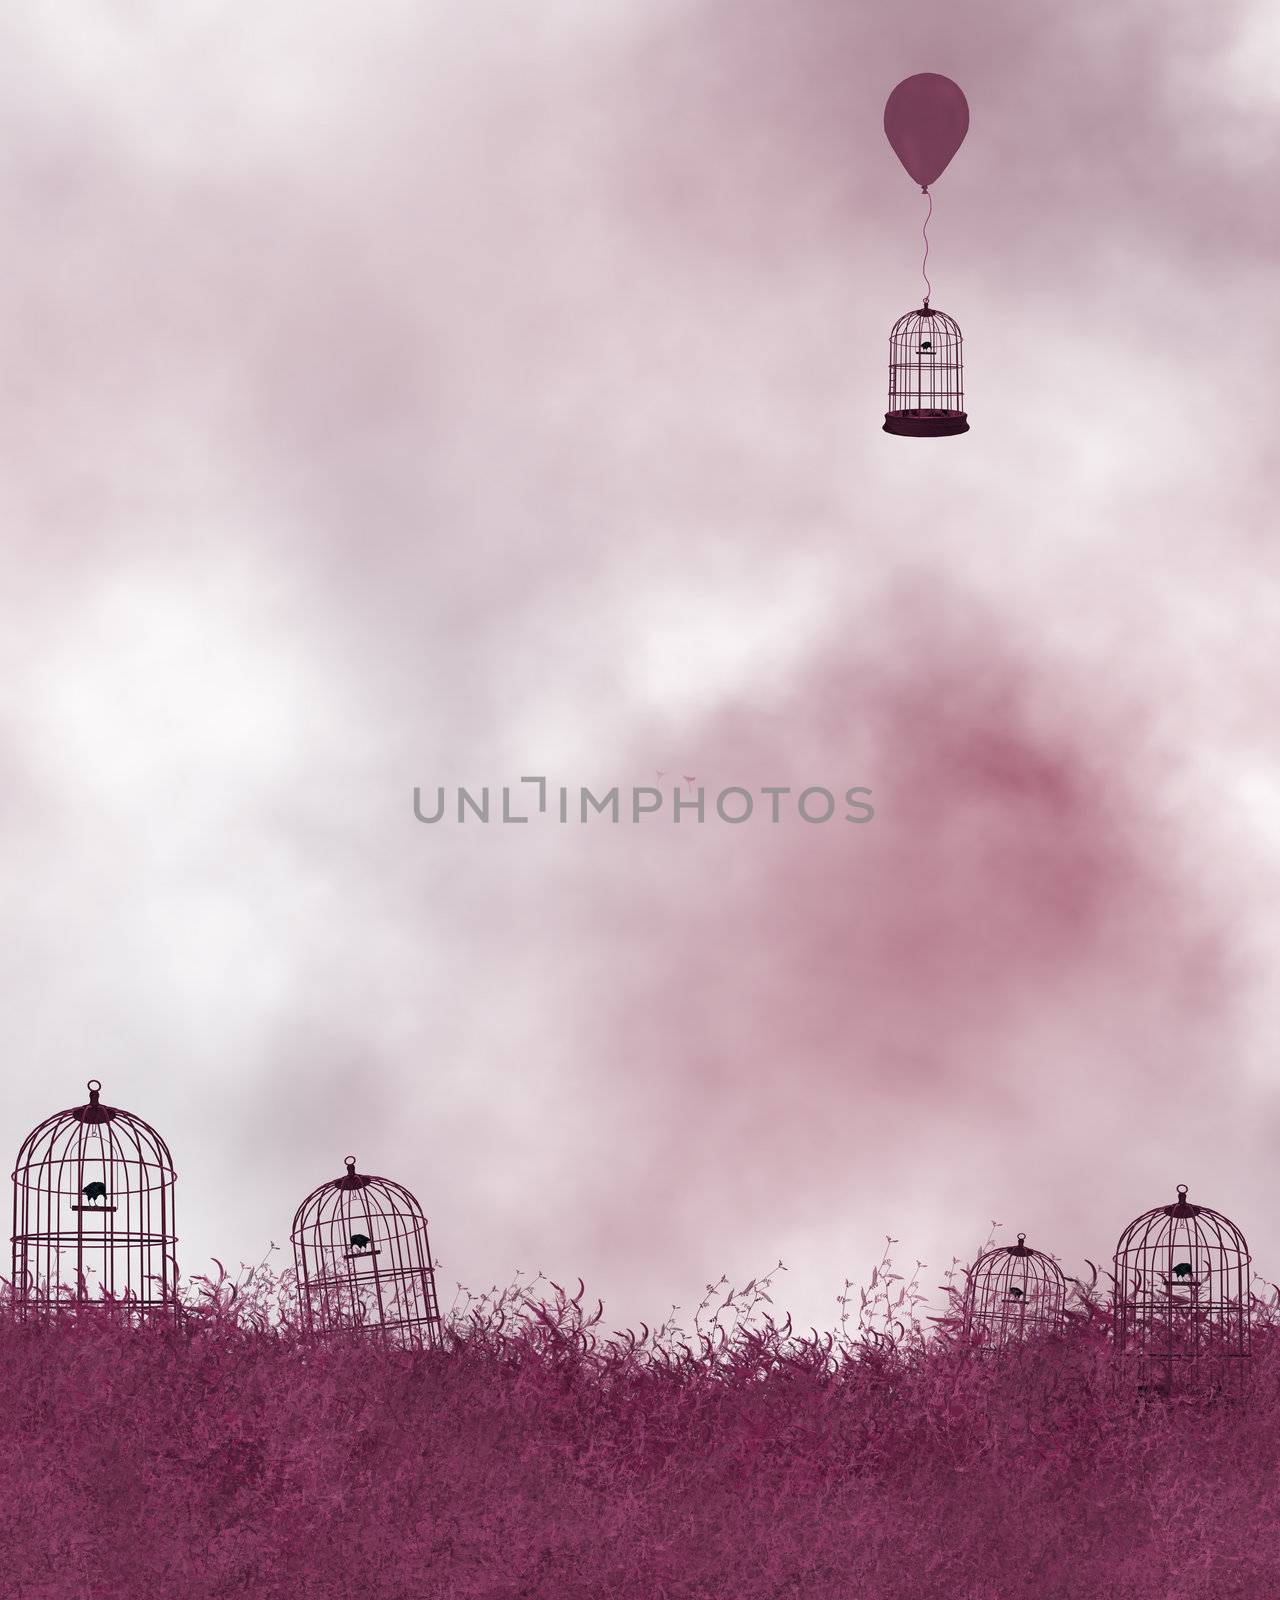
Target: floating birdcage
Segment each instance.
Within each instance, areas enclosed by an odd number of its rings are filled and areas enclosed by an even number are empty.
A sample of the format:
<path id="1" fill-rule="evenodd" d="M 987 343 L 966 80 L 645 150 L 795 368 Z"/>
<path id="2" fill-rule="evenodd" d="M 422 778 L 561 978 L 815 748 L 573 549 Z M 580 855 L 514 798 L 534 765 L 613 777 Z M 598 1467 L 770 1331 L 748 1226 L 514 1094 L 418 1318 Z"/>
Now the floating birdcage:
<path id="1" fill-rule="evenodd" d="M 978 1258 L 969 1274 L 964 1307 L 965 1344 L 979 1351 L 1000 1351 L 1031 1336 L 1059 1331 L 1064 1320 L 1066 1285 L 1063 1275 L 1054 1258 L 1025 1244 L 1025 1234 L 1019 1233 L 1015 1245 L 994 1248 Z"/>
<path id="2" fill-rule="evenodd" d="M 321 1185 L 299 1205 L 291 1230 L 302 1324 L 309 1333 L 362 1332 L 408 1348 L 436 1347 L 441 1341 L 441 1325 L 427 1231 L 427 1220 L 417 1199 L 403 1186 L 389 1179 L 356 1173 L 354 1156 L 346 1157 L 346 1174 Z"/>
<path id="3" fill-rule="evenodd" d="M 964 407 L 962 337 L 959 325 L 947 314 L 930 308 L 927 297 L 921 307 L 900 317 L 891 331 L 889 373 L 889 409 L 885 414 L 884 431 L 906 436 L 944 436 L 968 432 L 969 425 Z"/>
<path id="4" fill-rule="evenodd" d="M 178 1272 L 175 1256 L 174 1205 L 175 1170 L 168 1146 L 151 1126 L 130 1112 L 100 1103 L 101 1082 L 90 1079 L 88 1103 L 56 1113 L 33 1130 L 20 1148 L 13 1176 L 12 1277 L 15 1309 L 20 1318 L 89 1311 L 118 1314 L 133 1322 L 177 1316 Z"/>
<path id="5" fill-rule="evenodd" d="M 1243 1383 L 1250 1351 L 1250 1256 L 1246 1241 L 1237 1226 L 1219 1212 L 1187 1201 L 1187 1185 L 1179 1184 L 1176 1202 L 1145 1212 L 1122 1233 L 1114 1254 L 1114 1331 L 1116 1351 L 1144 1387 L 1165 1394 L 1188 1387 L 1234 1388 Z"/>

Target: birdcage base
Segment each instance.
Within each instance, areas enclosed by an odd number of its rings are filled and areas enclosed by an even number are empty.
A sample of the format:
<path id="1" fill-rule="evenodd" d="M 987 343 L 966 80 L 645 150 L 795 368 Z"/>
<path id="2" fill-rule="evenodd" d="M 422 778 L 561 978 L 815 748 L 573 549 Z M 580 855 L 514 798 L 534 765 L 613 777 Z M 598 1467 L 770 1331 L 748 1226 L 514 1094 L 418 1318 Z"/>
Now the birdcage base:
<path id="1" fill-rule="evenodd" d="M 936 409 L 906 409 L 886 413 L 883 428 L 885 432 L 905 436 L 943 436 L 959 434 L 970 430 L 966 412 L 954 410 Z"/>

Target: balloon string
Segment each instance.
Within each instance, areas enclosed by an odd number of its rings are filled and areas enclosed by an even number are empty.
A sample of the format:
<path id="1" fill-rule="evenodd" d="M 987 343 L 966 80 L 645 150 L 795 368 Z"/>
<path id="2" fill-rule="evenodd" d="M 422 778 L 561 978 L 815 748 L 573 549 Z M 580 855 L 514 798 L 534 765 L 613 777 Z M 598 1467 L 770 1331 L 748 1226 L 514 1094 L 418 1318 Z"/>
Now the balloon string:
<path id="1" fill-rule="evenodd" d="M 922 186 L 922 191 L 927 195 L 929 203 L 928 210 L 922 230 L 924 241 L 924 254 L 922 264 L 922 273 L 926 287 L 926 292 L 924 298 L 924 305 L 927 309 L 931 295 L 931 284 L 927 272 L 927 265 L 929 250 L 929 246 L 927 230 L 932 213 L 932 197 L 928 190 L 927 186 Z"/>

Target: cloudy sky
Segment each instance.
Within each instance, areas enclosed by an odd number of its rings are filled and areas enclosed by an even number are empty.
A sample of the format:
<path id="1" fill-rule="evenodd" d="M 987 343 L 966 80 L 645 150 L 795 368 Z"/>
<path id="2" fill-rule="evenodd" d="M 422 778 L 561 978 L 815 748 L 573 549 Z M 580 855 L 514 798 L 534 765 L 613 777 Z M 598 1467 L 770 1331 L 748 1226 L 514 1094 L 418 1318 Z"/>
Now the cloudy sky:
<path id="1" fill-rule="evenodd" d="M 1275 539 L 1278 16 L 1267 0 L 872 5 L 869 0 L 479 0 L 475 3 L 92 4 L 73 0 L 0 19 L 0 435 L 0 999 L 6 1024 L 0 1136 L 11 1146 L 90 1078 L 163 1130 L 177 1157 L 183 1269 L 258 1258 L 347 1152 L 420 1193 L 442 1264 L 442 1299 L 531 1270 L 585 1278 L 616 1324 L 695 1304 L 706 1281 L 789 1265 L 778 1303 L 822 1327 L 892 1233 L 930 1281 L 1001 1222 L 1079 1269 L 1179 1181 L 1242 1223 L 1263 1273 L 1280 1277 L 1274 1149 L 1280 1125 L 1280 746 L 1273 655 L 1280 605 Z M 934 189 L 932 296 L 965 330 L 969 435 L 909 441 L 882 433 L 888 327 L 919 298 L 921 198 L 882 136 L 887 91 L 918 70 L 955 77 L 972 107 L 969 140 Z M 648 785 L 871 787 L 872 824 L 420 825 L 414 785 Z"/>

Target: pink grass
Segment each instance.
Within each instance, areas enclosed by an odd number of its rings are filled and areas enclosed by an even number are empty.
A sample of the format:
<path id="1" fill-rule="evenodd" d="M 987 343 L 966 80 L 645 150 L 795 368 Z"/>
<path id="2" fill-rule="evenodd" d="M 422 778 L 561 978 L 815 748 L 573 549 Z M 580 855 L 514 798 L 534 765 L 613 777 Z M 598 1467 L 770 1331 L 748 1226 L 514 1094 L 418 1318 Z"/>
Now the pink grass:
<path id="1" fill-rule="evenodd" d="M 998 1363 L 963 1350 L 950 1320 L 923 1331 L 918 1285 L 904 1284 L 883 1260 L 855 1319 L 846 1290 L 837 1332 L 798 1334 L 770 1319 L 770 1274 L 739 1293 L 711 1285 L 688 1333 L 674 1324 L 606 1338 L 598 1308 L 539 1279 L 480 1297 L 460 1291 L 445 1350 L 414 1355 L 361 1341 L 306 1345 L 289 1322 L 291 1284 L 261 1268 L 196 1283 L 183 1329 L 133 1329 L 97 1322 L 21 1325 L 0 1307 L 0 1568 L 9 1600 L 212 1600 L 216 1596 L 383 1600 L 589 1600 L 774 1600 L 1021 1600 L 1226 1600 L 1280 1594 L 1280 1336 L 1274 1299 L 1260 1303 L 1249 1402 L 1116 1398 L 1106 1336 L 1106 1307 L 1094 1289 L 1077 1290 L 1067 1332 Z"/>

